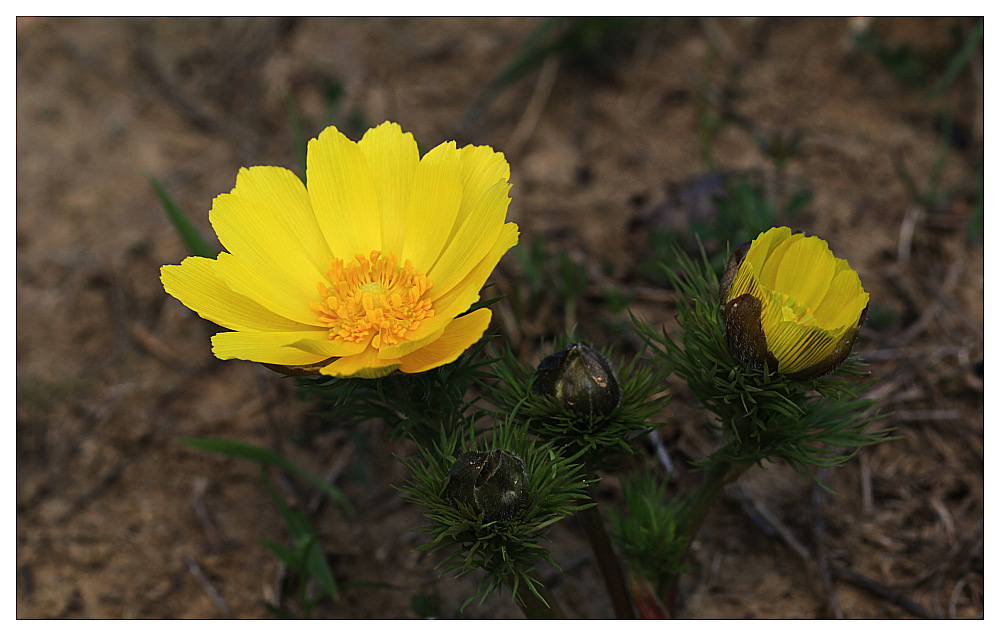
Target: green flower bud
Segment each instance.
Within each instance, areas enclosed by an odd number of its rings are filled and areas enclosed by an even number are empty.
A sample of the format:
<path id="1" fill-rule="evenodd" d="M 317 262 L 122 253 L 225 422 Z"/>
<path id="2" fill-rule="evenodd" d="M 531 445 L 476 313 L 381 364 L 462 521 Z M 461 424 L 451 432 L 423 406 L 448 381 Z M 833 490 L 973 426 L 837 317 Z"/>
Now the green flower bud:
<path id="1" fill-rule="evenodd" d="M 529 488 L 529 478 L 522 460 L 514 454 L 501 450 L 487 452 L 471 451 L 460 456 L 449 472 L 449 478 L 445 492 L 445 498 L 452 507 L 458 509 L 460 504 L 469 506 L 486 523 L 509 520 L 527 504 Z"/>
<path id="2" fill-rule="evenodd" d="M 532 387 L 536 393 L 554 397 L 567 409 L 580 415 L 608 415 L 621 403 L 621 391 L 616 373 L 608 361 L 596 351 L 584 343 L 569 344 L 565 350 L 546 357 L 538 366 Z"/>

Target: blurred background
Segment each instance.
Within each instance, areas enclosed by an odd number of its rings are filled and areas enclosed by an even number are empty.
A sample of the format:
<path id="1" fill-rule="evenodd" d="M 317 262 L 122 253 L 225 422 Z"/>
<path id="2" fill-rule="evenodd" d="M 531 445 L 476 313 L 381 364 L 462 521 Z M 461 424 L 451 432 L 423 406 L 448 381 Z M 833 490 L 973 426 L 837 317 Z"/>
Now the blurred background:
<path id="1" fill-rule="evenodd" d="M 509 218 L 521 225 L 521 244 L 504 258 L 493 279 L 505 300 L 494 307 L 494 327 L 525 362 L 538 363 L 547 340 L 573 329 L 588 341 L 630 356 L 639 349 L 628 314 L 672 330 L 677 297 L 661 272 L 677 248 L 695 252 L 697 235 L 718 267 L 732 247 L 779 223 L 820 236 L 856 269 L 873 300 L 855 350 L 878 379 L 872 391 L 900 439 L 859 452 L 845 467 L 820 475 L 832 495 L 780 465 L 752 470 L 729 490 L 695 542 L 681 592 L 682 618 L 983 617 L 983 20 L 979 18 L 656 18 L 100 19 L 18 18 L 16 47 L 17 599 L 18 618 L 265 618 L 294 598 L 294 581 L 260 539 L 286 543 L 288 531 L 252 464 L 192 450 L 173 441 L 176 436 L 224 437 L 272 448 L 336 480 L 357 511 L 352 515 L 318 505 L 307 484 L 285 476 L 278 484 L 291 506 L 312 515 L 341 594 L 317 607 L 314 616 L 344 618 L 451 617 L 476 589 L 477 578 L 439 577 L 435 556 L 416 551 L 423 517 L 392 488 L 408 475 L 392 454 L 409 452 L 376 420 L 328 430 L 289 380 L 252 363 L 213 359 L 208 338 L 217 330 L 162 291 L 158 268 L 187 254 L 148 181 L 154 177 L 207 235 L 212 198 L 231 189 L 240 166 L 278 165 L 300 170 L 300 143 L 332 123 L 353 139 L 388 118 L 414 134 L 423 152 L 445 140 L 491 145 L 509 158 L 513 187 Z M 579 522 L 570 519 L 552 529 L 559 570 L 545 566 L 540 573 L 574 618 L 609 618 L 613 615 Z M 662 442 L 681 486 L 697 479 L 688 464 L 715 448 L 706 420 L 682 384 L 671 384 L 675 397 L 647 454 Z M 518 617 L 520 613 L 507 595 L 467 607 L 467 617 Z M 620 503 L 618 476 L 609 473 L 598 491 L 604 505 Z"/>

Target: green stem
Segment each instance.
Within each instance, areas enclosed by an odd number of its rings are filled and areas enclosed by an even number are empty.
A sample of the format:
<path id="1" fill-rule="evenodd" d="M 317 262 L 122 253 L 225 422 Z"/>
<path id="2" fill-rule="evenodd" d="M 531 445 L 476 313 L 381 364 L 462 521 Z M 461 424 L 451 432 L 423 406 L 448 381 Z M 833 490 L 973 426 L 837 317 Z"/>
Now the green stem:
<path id="1" fill-rule="evenodd" d="M 542 598 L 537 595 L 522 582 L 517 585 L 517 591 L 514 595 L 516 602 L 523 612 L 526 618 L 535 620 L 554 619 L 564 619 L 567 618 L 549 590 L 539 581 L 535 581 L 534 586 Z M 513 590 L 515 585 L 515 576 L 511 574 L 506 577 L 509 588 Z"/>
<path id="2" fill-rule="evenodd" d="M 584 510 L 580 513 L 589 539 L 603 576 L 612 601 L 616 617 L 620 619 L 636 619 L 632 604 L 618 558 L 615 554 L 602 516 L 597 505 Z M 596 494 L 592 480 L 590 487 L 590 498 L 596 502 Z"/>
<path id="3" fill-rule="evenodd" d="M 705 473 L 698 489 L 686 505 L 676 532 L 678 537 L 683 537 L 683 550 L 679 561 L 683 562 L 691 545 L 710 509 L 720 496 L 725 485 L 734 481 L 748 468 L 753 465 L 753 461 L 719 460 Z M 676 602 L 679 574 L 674 574 L 660 582 L 658 592 L 661 601 L 672 617 L 676 615 Z"/>

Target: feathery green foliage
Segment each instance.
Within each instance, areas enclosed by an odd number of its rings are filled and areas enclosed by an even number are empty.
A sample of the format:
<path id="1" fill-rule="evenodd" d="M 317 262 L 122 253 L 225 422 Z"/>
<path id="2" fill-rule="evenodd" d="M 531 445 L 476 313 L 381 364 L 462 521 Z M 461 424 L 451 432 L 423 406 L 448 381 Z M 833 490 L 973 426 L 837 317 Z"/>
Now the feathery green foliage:
<path id="1" fill-rule="evenodd" d="M 704 407 L 715 414 L 726 444 L 715 453 L 697 463 L 704 466 L 719 461 L 761 462 L 785 459 L 801 474 L 807 474 L 810 467 L 838 465 L 850 457 L 837 449 L 855 449 L 888 440 L 889 430 L 869 432 L 868 427 L 878 419 L 873 401 L 856 397 L 858 379 L 865 375 L 860 362 L 850 359 L 837 373 L 806 381 L 790 381 L 782 375 L 767 369 L 746 369 L 735 361 L 727 348 L 718 297 L 718 279 L 703 252 L 701 264 L 678 251 L 679 271 L 666 272 L 683 299 L 678 307 L 677 321 L 682 333 L 675 339 L 665 328 L 658 331 L 636 320 L 637 330 L 663 364 L 686 382 Z"/>
<path id="2" fill-rule="evenodd" d="M 299 378 L 299 389 L 303 397 L 318 397 L 321 401 L 319 412 L 327 422 L 339 426 L 346 426 L 372 418 L 383 419 L 392 429 L 393 438 L 409 438 L 422 446 L 435 443 L 439 438 L 440 429 L 462 429 L 475 414 L 477 400 L 472 395 L 473 387 L 483 387 L 493 376 L 490 369 L 493 359 L 485 353 L 490 337 L 482 339 L 463 353 L 455 362 L 418 374 L 393 374 L 377 379 L 322 377 Z"/>
<path id="3" fill-rule="evenodd" d="M 666 483 L 660 483 L 653 471 L 643 470 L 632 474 L 622 482 L 624 504 L 622 508 L 605 507 L 615 540 L 629 561 L 641 571 L 651 581 L 657 583 L 669 575 L 680 573 L 686 570 L 682 563 L 687 537 L 678 535 L 677 528 L 684 502 L 680 496 L 668 497 Z"/>
<path id="4" fill-rule="evenodd" d="M 426 508 L 425 515 L 431 523 L 419 530 L 431 535 L 431 540 L 418 549 L 444 553 L 443 572 L 457 571 L 460 576 L 482 568 L 484 576 L 477 596 L 467 600 L 465 604 L 508 585 L 515 596 L 523 585 L 541 598 L 536 588 L 539 583 L 534 573 L 538 561 L 543 560 L 556 565 L 548 549 L 541 545 L 545 530 L 556 521 L 594 504 L 585 502 L 588 483 L 579 456 L 566 457 L 550 443 L 542 443 L 528 437 L 526 428 L 509 423 L 495 425 L 486 435 L 480 435 L 471 424 L 466 431 L 443 432 L 435 444 L 423 447 L 419 457 L 404 461 L 412 473 L 410 481 L 401 489 L 409 500 Z M 468 507 L 455 508 L 450 505 L 444 495 L 452 466 L 461 455 L 469 451 L 489 451 L 497 449 L 504 450 L 521 458 L 528 473 L 530 488 L 526 506 L 510 519 L 486 523 Z"/>
<path id="5" fill-rule="evenodd" d="M 619 364 L 617 373 L 621 392 L 621 404 L 610 413 L 582 415 L 564 409 L 554 397 L 541 395 L 532 390 L 535 369 L 518 361 L 508 348 L 498 358 L 494 370 L 499 379 L 491 393 L 493 401 L 503 413 L 510 413 L 513 419 L 528 426 L 530 432 L 563 448 L 570 454 L 582 453 L 594 469 L 604 457 L 616 453 L 630 454 L 633 450 L 629 440 L 659 425 L 649 422 L 671 398 L 663 389 L 666 374 L 660 366 L 651 365 L 638 354 L 627 364 Z M 561 340 L 553 343 L 553 352 L 562 349 L 565 344 Z M 604 350 L 601 354 L 608 358 L 611 352 Z"/>

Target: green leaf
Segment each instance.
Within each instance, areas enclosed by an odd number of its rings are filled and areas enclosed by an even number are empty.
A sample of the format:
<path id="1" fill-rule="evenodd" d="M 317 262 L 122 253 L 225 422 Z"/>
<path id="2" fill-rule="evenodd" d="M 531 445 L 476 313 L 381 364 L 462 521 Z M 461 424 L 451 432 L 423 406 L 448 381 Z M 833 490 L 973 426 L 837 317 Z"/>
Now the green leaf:
<path id="1" fill-rule="evenodd" d="M 926 97 L 926 101 L 932 101 L 940 97 L 957 78 L 970 60 L 983 37 L 984 31 L 984 20 L 980 18 L 967 37 L 962 47 L 950 61 L 945 72 L 928 92 Z"/>
<path id="2" fill-rule="evenodd" d="M 307 516 L 291 509 L 274 487 L 261 466 L 261 475 L 266 487 L 274 500 L 292 533 L 294 549 L 289 549 L 268 540 L 262 540 L 263 544 L 291 567 L 304 573 L 317 581 L 325 593 L 335 600 L 339 598 L 339 591 L 318 537 L 317 529 Z"/>
<path id="3" fill-rule="evenodd" d="M 210 438 L 178 437 L 175 441 L 198 449 L 236 458 L 249 460 L 262 466 L 272 466 L 296 473 L 320 489 L 338 506 L 344 511 L 353 512 L 351 505 L 340 491 L 324 479 L 305 468 L 293 462 L 287 458 L 262 447 L 226 439 Z"/>
<path id="4" fill-rule="evenodd" d="M 317 534 L 314 526 L 309 518 L 303 514 L 292 510 L 268 477 L 264 466 L 260 466 L 261 477 L 267 490 L 294 537 L 297 541 L 302 537 L 312 537 Z M 300 549 L 295 562 L 301 567 L 303 560 Z"/>
<path id="5" fill-rule="evenodd" d="M 268 602 L 265 603 L 268 610 L 277 618 L 286 620 L 290 620 L 295 618 L 294 616 L 278 607 Z"/>
<path id="6" fill-rule="evenodd" d="M 294 552 L 283 546 L 273 541 L 266 539 L 260 539 L 261 544 L 277 556 L 277 558 L 293 568 L 300 569 L 300 563 L 301 559 Z"/>
<path id="7" fill-rule="evenodd" d="M 170 220 L 182 239 L 191 255 L 215 259 L 219 251 L 213 248 L 190 219 L 178 205 L 155 177 L 147 173 L 146 177 L 167 213 Z"/>
<path id="8" fill-rule="evenodd" d="M 337 600 L 339 596 L 338 588 L 322 547 L 315 537 L 312 538 L 305 556 L 305 571 L 318 582 L 322 588 L 333 600 Z"/>

